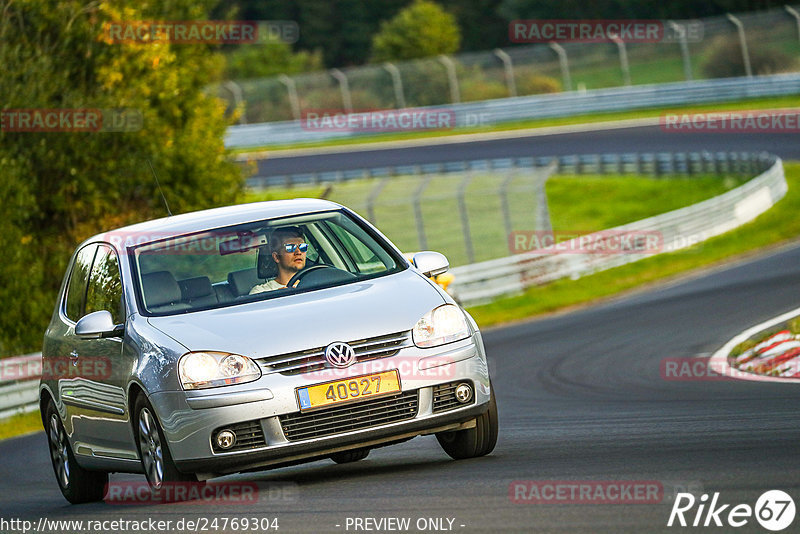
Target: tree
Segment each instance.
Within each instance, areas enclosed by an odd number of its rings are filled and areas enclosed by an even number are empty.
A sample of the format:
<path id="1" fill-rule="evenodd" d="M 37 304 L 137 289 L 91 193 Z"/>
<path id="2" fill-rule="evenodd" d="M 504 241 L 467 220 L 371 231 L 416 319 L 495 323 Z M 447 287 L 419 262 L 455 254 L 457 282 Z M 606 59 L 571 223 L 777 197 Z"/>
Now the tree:
<path id="1" fill-rule="evenodd" d="M 392 19 L 382 24 L 379 33 L 372 39 L 373 61 L 378 62 L 415 59 L 442 54 L 451 54 L 459 50 L 460 42 L 460 31 L 454 16 L 446 12 L 438 5 L 427 0 L 416 0 L 413 4 L 402 10 Z"/>
<path id="2" fill-rule="evenodd" d="M 243 45 L 226 55 L 226 63 L 225 76 L 229 79 L 238 79 L 259 78 L 273 76 L 280 74 L 291 74 L 322 70 L 322 58 L 320 53 L 311 53 L 304 51 L 293 53 L 290 44 L 277 42 L 259 46 Z"/>
<path id="3" fill-rule="evenodd" d="M 55 3 L 48 0 L 0 0 L 0 63 L 4 68 L 0 81 L 0 111 L 42 109 L 126 109 L 134 120 L 129 131 L 20 132 L 6 126 L 0 129 L 0 164 L 3 174 L 0 196 L 5 214 L 0 220 L 0 245 L 5 254 L 0 266 L 0 298 L 5 308 L 0 317 L 0 355 L 39 348 L 69 256 L 77 243 L 97 232 L 165 214 L 147 162 L 152 160 L 174 213 L 232 203 L 243 185 L 242 172 L 225 151 L 223 137 L 228 125 L 223 103 L 206 95 L 202 89 L 222 71 L 223 59 L 206 44 L 171 44 L 167 42 L 115 43 L 103 25 L 113 21 L 194 20 L 207 18 L 210 0 L 174 0 L 167 2 L 65 0 Z"/>

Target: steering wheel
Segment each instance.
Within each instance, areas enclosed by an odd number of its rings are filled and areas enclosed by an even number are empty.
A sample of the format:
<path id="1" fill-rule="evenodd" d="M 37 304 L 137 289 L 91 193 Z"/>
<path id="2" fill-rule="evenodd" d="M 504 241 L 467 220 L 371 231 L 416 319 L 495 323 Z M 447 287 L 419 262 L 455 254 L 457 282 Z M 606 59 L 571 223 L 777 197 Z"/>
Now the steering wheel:
<path id="1" fill-rule="evenodd" d="M 292 276 L 285 286 L 288 288 L 293 288 L 308 274 L 315 271 L 323 269 L 328 269 L 332 267 L 322 264 L 318 265 L 314 265 L 299 271 Z"/>

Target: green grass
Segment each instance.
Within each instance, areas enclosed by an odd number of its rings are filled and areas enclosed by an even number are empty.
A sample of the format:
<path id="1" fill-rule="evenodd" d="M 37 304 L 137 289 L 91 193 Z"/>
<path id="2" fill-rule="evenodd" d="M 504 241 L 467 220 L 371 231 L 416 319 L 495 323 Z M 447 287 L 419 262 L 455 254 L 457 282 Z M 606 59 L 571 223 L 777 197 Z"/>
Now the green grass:
<path id="1" fill-rule="evenodd" d="M 624 224 L 695 203 L 722 193 L 739 184 L 740 179 L 705 176 L 666 178 L 626 175 L 601 176 L 554 176 L 547 183 L 547 194 L 553 229 L 557 231 L 588 233 Z M 421 207 L 425 241 L 420 240 L 416 226 L 412 200 L 413 192 L 422 184 L 419 177 L 392 177 L 385 182 L 372 214 L 378 227 L 402 250 L 409 252 L 425 249 L 437 250 L 445 254 L 453 266 L 469 263 L 458 202 L 457 191 L 463 177 L 459 175 L 441 175 L 429 180 L 422 198 Z M 511 178 L 507 195 L 510 218 L 510 229 L 505 227 L 498 188 L 508 174 L 475 175 L 466 190 L 466 207 L 468 215 L 468 228 L 474 253 L 472 262 L 509 256 L 509 232 L 536 230 L 536 196 L 531 173 L 519 173 Z M 347 206 L 364 216 L 369 216 L 365 201 L 381 182 L 374 180 L 359 180 L 335 185 L 325 190 L 326 198 Z M 247 194 L 247 201 L 254 201 L 320 195 L 324 188 L 298 190 L 270 190 Z"/>
<path id="2" fill-rule="evenodd" d="M 618 112 L 598 113 L 565 117 L 504 122 L 499 124 L 444 131 L 421 131 L 390 133 L 360 136 L 353 138 L 340 139 L 285 145 L 268 145 L 236 149 L 231 152 L 237 154 L 246 154 L 268 150 L 277 154 L 284 150 L 365 144 L 381 142 L 443 137 L 455 135 L 509 131 L 525 129 L 571 125 L 652 117 L 658 117 L 663 113 L 669 111 L 683 111 L 687 112 L 760 109 L 767 109 L 785 107 L 797 107 L 798 100 L 796 96 L 776 97 L 744 100 L 732 102 L 713 103 L 663 108 L 652 108 Z"/>
<path id="3" fill-rule="evenodd" d="M 530 288 L 521 295 L 499 299 L 489 304 L 472 307 L 469 310 L 479 324 L 484 327 L 530 318 L 550 312 L 588 303 L 661 280 L 687 273 L 692 270 L 716 265 L 741 255 L 794 240 L 800 237 L 800 219 L 797 215 L 800 211 L 800 163 L 784 163 L 789 191 L 776 205 L 753 221 L 737 229 L 680 252 L 660 255 L 575 280 L 560 280 L 550 284 Z"/>
<path id="4" fill-rule="evenodd" d="M 6 439 L 12 437 L 42 430 L 42 420 L 39 411 L 17 415 L 2 419 L 0 419 L 0 440 Z"/>

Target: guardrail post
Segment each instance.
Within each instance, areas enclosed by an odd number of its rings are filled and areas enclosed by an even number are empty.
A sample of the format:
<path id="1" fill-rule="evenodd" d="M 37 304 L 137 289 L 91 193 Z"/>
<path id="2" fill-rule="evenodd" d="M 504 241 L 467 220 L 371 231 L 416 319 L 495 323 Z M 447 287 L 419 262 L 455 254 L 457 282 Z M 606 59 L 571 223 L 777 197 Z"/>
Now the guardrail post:
<path id="1" fill-rule="evenodd" d="M 572 85 L 567 54 L 564 48 L 556 42 L 550 42 L 549 47 L 558 55 L 561 72 L 565 91 L 572 91 Z"/>
<path id="2" fill-rule="evenodd" d="M 402 79 L 399 69 L 391 62 L 385 63 L 382 67 L 388 71 L 392 78 L 395 98 L 398 109 L 402 109 L 406 107 L 406 103 L 403 90 Z"/>
<path id="3" fill-rule="evenodd" d="M 678 24 L 673 21 L 668 21 L 669 25 L 673 28 L 677 35 L 679 44 L 681 51 L 684 73 L 685 80 L 689 81 L 693 80 L 690 52 L 689 53 L 686 28 L 682 25 Z"/>
<path id="4" fill-rule="evenodd" d="M 612 36 L 611 39 L 616 45 L 618 49 L 620 61 L 620 64 L 623 76 L 623 82 L 625 86 L 631 86 L 631 81 L 630 72 L 628 60 L 626 47 L 624 41 L 617 36 Z"/>
<path id="5" fill-rule="evenodd" d="M 752 77 L 752 72 L 748 48 L 744 29 L 743 25 L 739 19 L 733 15 L 728 13 L 726 16 L 730 22 L 736 26 L 739 38 L 741 50 L 745 71 L 747 77 Z"/>
<path id="6" fill-rule="evenodd" d="M 299 121 L 300 119 L 300 110 L 299 101 L 296 89 L 296 84 L 294 80 L 285 74 L 279 74 L 278 79 L 287 89 L 290 105 L 294 120 Z"/>
<path id="7" fill-rule="evenodd" d="M 466 197 L 466 189 L 473 177 L 473 171 L 467 171 L 465 177 L 458 186 L 458 203 L 459 209 L 467 259 L 470 264 L 475 262 L 474 253 L 472 244 L 470 228 L 465 195 Z"/>
<path id="8" fill-rule="evenodd" d="M 420 250 L 423 251 L 427 249 L 427 243 L 421 207 L 421 197 L 432 177 L 431 173 L 423 176 L 419 185 L 414 192 L 412 198 L 414 210 L 416 227 L 417 231 Z M 415 169 L 415 174 L 419 174 L 420 172 L 418 165 Z"/>
<path id="9" fill-rule="evenodd" d="M 510 97 L 516 97 L 517 93 L 514 75 L 513 64 L 510 57 L 506 52 L 499 48 L 494 50 L 494 54 L 503 62 L 506 81 Z"/>
<path id="10" fill-rule="evenodd" d="M 439 61 L 443 64 L 446 70 L 449 82 L 451 97 L 451 103 L 455 104 L 460 103 L 460 91 L 456 73 L 455 65 L 451 58 L 445 55 L 438 56 Z"/>
<path id="11" fill-rule="evenodd" d="M 798 37 L 799 42 L 800 40 L 800 13 L 792 7 L 788 5 L 783 6 L 787 12 L 795 19 L 797 27 Z"/>
<path id="12" fill-rule="evenodd" d="M 352 103 L 348 80 L 344 72 L 336 68 L 329 71 L 332 76 L 339 82 L 344 109 L 346 113 L 352 113 Z"/>

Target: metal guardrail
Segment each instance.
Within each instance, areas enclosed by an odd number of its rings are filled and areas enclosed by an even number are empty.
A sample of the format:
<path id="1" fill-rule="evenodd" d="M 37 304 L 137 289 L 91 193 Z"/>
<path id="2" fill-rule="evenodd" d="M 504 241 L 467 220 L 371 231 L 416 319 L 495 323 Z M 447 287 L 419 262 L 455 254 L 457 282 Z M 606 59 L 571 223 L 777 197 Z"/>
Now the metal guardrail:
<path id="1" fill-rule="evenodd" d="M 4 359 L 0 360 L 0 419 L 18 414 L 38 410 L 38 404 L 37 400 L 39 381 L 41 375 L 42 365 L 41 353 L 27 355 Z"/>
<path id="2" fill-rule="evenodd" d="M 599 89 L 582 92 L 569 92 L 489 100 L 445 106 L 434 106 L 416 109 L 423 110 L 451 110 L 454 114 L 456 128 L 474 124 L 477 118 L 493 123 L 579 115 L 588 113 L 632 110 L 653 107 L 661 107 L 720 102 L 752 98 L 792 95 L 800 93 L 800 73 L 750 77 L 730 78 Z M 352 138 L 375 132 L 363 132 L 305 129 L 300 121 L 284 121 L 235 126 L 228 128 L 225 143 L 228 148 L 247 148 Z"/>
<path id="3" fill-rule="evenodd" d="M 731 172 L 747 172 L 748 168 L 760 174 L 739 187 L 711 199 L 683 208 L 590 235 L 590 241 L 602 240 L 609 235 L 640 235 L 650 233 L 660 236 L 663 245 L 656 253 L 673 251 L 682 249 L 733 229 L 753 219 L 768 209 L 784 196 L 788 188 L 780 158 L 767 154 L 752 154 L 721 153 L 690 158 L 686 155 L 672 155 L 672 171 L 689 173 L 702 167 Z M 465 306 L 487 301 L 498 296 L 519 293 L 528 287 L 567 277 L 576 278 L 639 260 L 654 255 L 634 252 L 606 254 L 581 251 L 579 237 L 559 245 L 561 249 L 551 247 L 451 269 L 456 279 L 449 287 Z M 624 168 L 622 156 L 594 156 L 592 164 L 578 157 L 566 158 L 569 164 L 566 168 L 562 165 L 561 172 L 585 172 L 603 168 L 603 161 L 616 161 L 620 168 Z M 650 154 L 628 163 L 639 169 L 659 169 L 658 158 Z M 561 251 L 577 251 L 577 253 L 565 253 Z"/>

